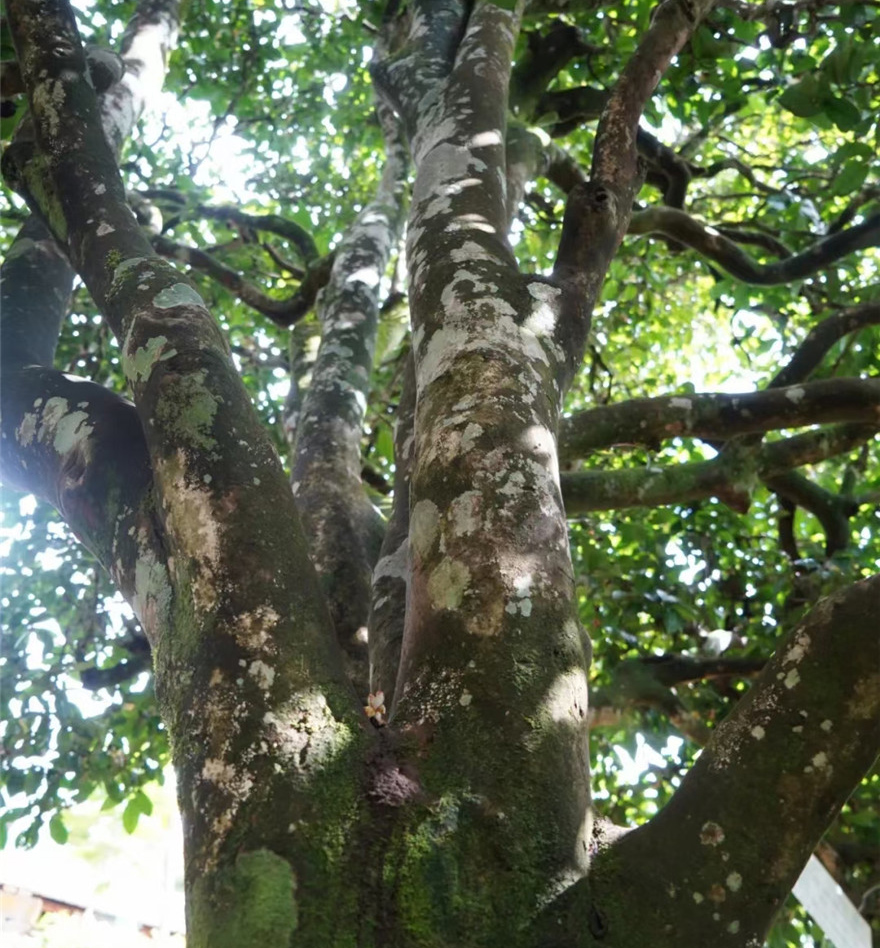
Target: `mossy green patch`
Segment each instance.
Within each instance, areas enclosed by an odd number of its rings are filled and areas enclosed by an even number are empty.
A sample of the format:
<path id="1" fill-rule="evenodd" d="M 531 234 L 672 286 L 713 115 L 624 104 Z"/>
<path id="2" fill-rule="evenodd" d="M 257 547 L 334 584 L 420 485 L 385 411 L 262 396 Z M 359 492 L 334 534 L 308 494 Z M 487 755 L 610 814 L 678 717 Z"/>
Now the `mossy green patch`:
<path id="1" fill-rule="evenodd" d="M 211 432 L 218 405 L 218 398 L 205 388 L 206 370 L 200 370 L 190 375 L 177 378 L 175 384 L 167 387 L 157 407 L 157 419 L 164 425 L 169 426 L 176 436 L 193 448 L 208 450 L 215 448 L 217 443 Z"/>
<path id="2" fill-rule="evenodd" d="M 297 927 L 296 882 L 294 873 L 286 860 L 265 848 L 239 854 L 232 865 L 196 880 L 190 899 L 190 923 L 187 942 L 193 948 L 287 948 Z"/>

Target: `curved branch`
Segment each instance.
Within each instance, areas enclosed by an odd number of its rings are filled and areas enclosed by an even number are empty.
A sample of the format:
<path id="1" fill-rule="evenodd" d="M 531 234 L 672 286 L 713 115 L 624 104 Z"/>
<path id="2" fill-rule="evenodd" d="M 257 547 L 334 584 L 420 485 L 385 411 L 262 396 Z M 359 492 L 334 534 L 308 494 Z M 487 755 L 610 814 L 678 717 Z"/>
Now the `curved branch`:
<path id="1" fill-rule="evenodd" d="M 639 121 L 645 105 L 671 60 L 686 42 L 699 22 L 712 8 L 715 0 L 665 0 L 653 11 L 652 22 L 620 76 L 603 111 L 596 134 L 591 175 L 593 179 L 622 190 L 630 189 L 638 177 L 637 133 Z"/>
<path id="2" fill-rule="evenodd" d="M 150 239 L 154 249 L 163 256 L 183 263 L 205 274 L 230 291 L 244 303 L 282 327 L 289 327 L 306 315 L 314 305 L 318 293 L 328 281 L 333 259 L 333 254 L 313 261 L 296 293 L 285 299 L 274 299 L 242 277 L 240 273 L 222 264 L 208 252 L 183 245 L 162 236 L 155 236 Z"/>
<path id="3" fill-rule="evenodd" d="M 737 435 L 810 425 L 840 422 L 874 422 L 880 417 L 880 379 L 837 378 L 750 393 L 677 395 L 637 399 L 583 411 L 562 420 L 560 427 L 559 461 L 569 463 L 595 450 L 618 444 L 658 444 L 666 438 L 695 437 L 717 441 Z M 836 321 L 834 325 L 838 330 L 844 321 Z M 880 315 L 880 304 L 873 307 Z"/>
<path id="4" fill-rule="evenodd" d="M 242 229 L 272 233 L 285 239 L 295 246 L 302 260 L 307 267 L 319 258 L 319 253 L 313 237 L 309 232 L 293 221 L 276 214 L 256 215 L 246 213 L 235 207 L 229 206 L 216 207 L 199 203 L 194 209 L 191 216 L 211 219 L 233 224 Z"/>
<path id="5" fill-rule="evenodd" d="M 844 549 L 849 545 L 851 530 L 848 519 L 856 514 L 860 505 L 856 499 L 828 491 L 794 471 L 784 473 L 764 478 L 765 485 L 793 505 L 797 505 L 814 514 L 819 521 L 826 536 L 825 556 L 830 558 L 834 553 Z M 790 512 L 793 520 L 794 508 Z"/>
<path id="6" fill-rule="evenodd" d="M 588 471 L 562 475 L 561 480 L 566 512 L 569 517 L 593 510 L 615 509 L 633 506 L 657 506 L 676 503 L 685 503 L 714 496 L 736 511 L 745 512 L 749 505 L 749 494 L 756 480 L 768 478 L 802 465 L 812 464 L 849 451 L 873 437 L 878 429 L 875 425 L 843 425 L 811 432 L 767 444 L 753 455 L 751 447 L 745 451 L 725 453 L 712 460 L 665 467 L 649 467 L 616 471 Z"/>
<path id="7" fill-rule="evenodd" d="M 682 242 L 711 260 L 737 279 L 753 285 L 772 285 L 786 283 L 805 278 L 845 256 L 855 251 L 880 245 L 880 214 L 873 215 L 862 223 L 820 240 L 801 253 L 767 264 L 758 263 L 731 240 L 715 228 L 704 224 L 681 210 L 663 206 L 655 206 L 632 215 L 628 233 L 635 235 L 659 234 Z"/>
<path id="8" fill-rule="evenodd" d="M 880 650 L 877 646 L 877 616 L 880 612 L 880 577 L 874 576 L 823 600 L 788 636 L 749 692 L 721 725 L 668 804 L 646 824 L 618 838 L 596 855 L 589 879 L 579 882 L 565 899 L 574 919 L 598 915 L 609 940 L 623 945 L 651 943 L 658 948 L 703 943 L 707 916 L 714 920 L 715 948 L 739 948 L 746 944 L 762 944 L 771 922 L 830 822 L 874 760 L 880 746 Z M 628 916 L 618 897 L 621 885 L 639 893 L 640 912 Z"/>
<path id="9" fill-rule="evenodd" d="M 777 374 L 768 385 L 773 388 L 783 387 L 803 381 L 818 367 L 832 345 L 845 336 L 867 326 L 880 324 L 880 300 L 873 300 L 842 311 L 826 318 L 812 328 L 797 348 L 787 363 Z"/>
<path id="10" fill-rule="evenodd" d="M 763 659 L 740 658 L 715 658 L 707 659 L 678 654 L 668 654 L 660 656 L 640 657 L 623 661 L 612 670 L 610 683 L 590 692 L 591 727 L 619 724 L 619 716 L 608 712 L 633 708 L 653 708 L 667 715 L 673 725 L 687 737 L 701 746 L 707 743 L 712 733 L 701 719 L 690 710 L 674 690 L 674 686 L 686 682 L 730 677 L 745 678 L 757 674 L 766 664 Z"/>

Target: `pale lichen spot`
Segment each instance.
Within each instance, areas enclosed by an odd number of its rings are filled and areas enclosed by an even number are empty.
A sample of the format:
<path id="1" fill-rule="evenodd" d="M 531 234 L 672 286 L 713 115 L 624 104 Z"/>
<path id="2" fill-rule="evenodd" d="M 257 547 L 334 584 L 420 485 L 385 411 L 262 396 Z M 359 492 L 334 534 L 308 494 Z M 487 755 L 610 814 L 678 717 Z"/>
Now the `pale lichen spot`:
<path id="1" fill-rule="evenodd" d="M 670 406 L 674 408 L 685 409 L 683 410 L 690 411 L 693 407 L 693 403 L 692 399 L 684 397 L 672 397 L 670 400 Z"/>
<path id="2" fill-rule="evenodd" d="M 240 645 L 252 651 L 258 651 L 267 647 L 272 640 L 272 633 L 280 618 L 279 614 L 270 606 L 261 606 L 250 612 L 246 612 L 237 617 L 233 626 L 233 633 L 236 640 Z"/>
<path id="3" fill-rule="evenodd" d="M 727 927 L 728 932 L 732 934 L 737 934 L 740 929 L 740 922 L 737 920 L 733 920 Z"/>
<path id="4" fill-rule="evenodd" d="M 428 556 L 437 538 L 440 515 L 437 505 L 429 500 L 421 500 L 414 505 L 410 520 L 410 544 L 415 555 L 423 560 Z"/>
<path id="5" fill-rule="evenodd" d="M 168 309 L 180 306 L 193 305 L 201 307 L 205 306 L 204 301 L 194 288 L 188 284 L 180 282 L 163 289 L 153 298 L 153 305 L 158 309 Z"/>
<path id="6" fill-rule="evenodd" d="M 459 698 L 459 704 L 463 707 L 468 707 L 471 703 L 473 699 L 473 695 L 465 689 Z"/>
<path id="7" fill-rule="evenodd" d="M 742 882 L 742 876 L 737 872 L 731 872 L 726 879 L 727 888 L 732 892 L 737 892 L 741 888 Z"/>
<path id="8" fill-rule="evenodd" d="M 753 737 L 757 740 L 762 740 L 765 736 L 765 730 L 761 725 L 757 725 L 752 728 L 750 732 Z"/>
<path id="9" fill-rule="evenodd" d="M 460 449 L 462 453 L 467 453 L 473 449 L 477 440 L 483 433 L 483 429 L 479 424 L 473 423 L 469 423 L 465 428 L 462 434 L 460 442 Z"/>
<path id="10" fill-rule="evenodd" d="M 447 515 L 452 528 L 453 536 L 464 536 L 474 533 L 480 525 L 480 513 L 482 502 L 482 495 L 478 490 L 464 492 L 453 500 L 449 507 Z"/>
<path id="11" fill-rule="evenodd" d="M 820 729 L 826 732 L 826 733 L 831 731 L 833 727 L 833 722 L 829 719 L 825 719 L 827 720 L 822 721 L 820 725 Z"/>
<path id="12" fill-rule="evenodd" d="M 782 660 L 784 664 L 788 664 L 798 662 L 803 659 L 809 648 L 811 640 L 808 634 L 801 633 L 787 650 Z"/>
<path id="13" fill-rule="evenodd" d="M 696 891 L 692 893 L 693 900 L 696 904 L 700 904 L 704 901 L 704 897 L 701 892 Z"/>
<path id="14" fill-rule="evenodd" d="M 725 834 L 721 826 L 715 822 L 711 821 L 707 821 L 701 828 L 700 833 L 700 840 L 702 845 L 718 846 L 724 840 Z"/>
<path id="15" fill-rule="evenodd" d="M 437 609 L 453 610 L 459 607 L 470 584 L 470 573 L 466 565 L 447 556 L 434 570 L 428 580 L 428 590 L 433 606 Z"/>
<path id="16" fill-rule="evenodd" d="M 263 691 L 269 691 L 273 683 L 276 670 L 261 660 L 255 660 L 250 664 L 249 673 Z"/>
<path id="17" fill-rule="evenodd" d="M 503 144 L 503 136 L 501 132 L 496 129 L 478 133 L 473 136 L 468 143 L 470 148 L 476 148 L 496 146 Z"/>
<path id="18" fill-rule="evenodd" d="M 96 231 L 96 236 L 101 237 L 106 236 L 115 233 L 115 228 L 111 225 L 103 221 L 98 227 Z"/>
<path id="19" fill-rule="evenodd" d="M 793 667 L 785 676 L 783 684 L 789 690 L 794 688 L 800 681 L 800 677 L 797 669 Z"/>
<path id="20" fill-rule="evenodd" d="M 164 336 L 157 336 L 148 340 L 145 345 L 137 349 L 124 363 L 124 368 L 126 376 L 130 381 L 139 382 L 148 377 L 154 365 L 161 361 L 173 358 L 178 352 L 173 348 L 165 348 L 168 339 Z"/>
<path id="21" fill-rule="evenodd" d="M 25 413 L 20 424 L 16 430 L 16 436 L 20 445 L 26 447 L 32 443 L 36 435 L 38 419 L 36 413 Z"/>
<path id="22" fill-rule="evenodd" d="M 793 403 L 797 404 L 802 401 L 806 394 L 805 389 L 799 386 L 795 386 L 787 389 L 785 397 Z"/>
<path id="23" fill-rule="evenodd" d="M 818 770 L 832 770 L 826 753 L 822 752 L 819 752 L 813 756 L 812 761 L 813 766 Z"/>

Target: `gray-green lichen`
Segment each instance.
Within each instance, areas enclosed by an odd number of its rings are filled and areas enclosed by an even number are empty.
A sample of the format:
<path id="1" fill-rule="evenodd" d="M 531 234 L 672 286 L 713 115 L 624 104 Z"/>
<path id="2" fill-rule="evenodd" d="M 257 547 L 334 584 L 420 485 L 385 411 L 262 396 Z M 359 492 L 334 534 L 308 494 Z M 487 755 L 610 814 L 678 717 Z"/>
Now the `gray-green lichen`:
<path id="1" fill-rule="evenodd" d="M 204 308 L 205 304 L 201 297 L 190 285 L 183 283 L 176 283 L 162 290 L 155 296 L 153 303 L 157 308 L 166 309 L 186 305 L 196 305 Z"/>
<path id="2" fill-rule="evenodd" d="M 157 336 L 148 340 L 146 344 L 135 351 L 124 363 L 125 376 L 132 382 L 139 382 L 148 377 L 153 367 L 157 362 L 168 360 L 177 354 L 175 348 L 164 349 L 168 339 L 164 336 Z"/>
<path id="3" fill-rule="evenodd" d="M 193 448 L 208 450 L 215 448 L 217 443 L 212 434 L 213 423 L 218 407 L 218 399 L 205 388 L 206 370 L 202 369 L 178 379 L 175 385 L 166 390 L 157 408 L 157 418 L 163 425 L 167 425 L 179 438 Z"/>

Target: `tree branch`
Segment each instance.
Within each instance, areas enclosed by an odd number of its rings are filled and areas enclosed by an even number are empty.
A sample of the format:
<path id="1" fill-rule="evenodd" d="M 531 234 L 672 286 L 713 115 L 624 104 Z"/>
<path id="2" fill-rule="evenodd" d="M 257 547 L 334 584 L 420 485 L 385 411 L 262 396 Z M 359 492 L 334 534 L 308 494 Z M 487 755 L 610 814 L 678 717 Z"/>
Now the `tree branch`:
<path id="1" fill-rule="evenodd" d="M 615 509 L 633 506 L 658 506 L 674 503 L 685 503 L 716 496 L 734 510 L 745 512 L 749 505 L 749 496 L 756 479 L 766 479 L 802 465 L 812 464 L 851 450 L 874 436 L 878 426 L 874 425 L 845 425 L 823 429 L 766 444 L 752 456 L 752 449 L 720 455 L 713 460 L 666 467 L 649 467 L 616 471 L 588 471 L 562 475 L 561 480 L 567 515 L 571 517 L 592 510 Z"/>
<path id="2" fill-rule="evenodd" d="M 752 688 L 718 729 L 670 802 L 648 823 L 619 838 L 596 855 L 589 879 L 577 884 L 568 901 L 572 908 L 568 925 L 585 925 L 590 913 L 600 913 L 608 939 L 622 945 L 642 942 L 631 926 L 650 931 L 656 948 L 702 943 L 706 912 L 716 923 L 715 948 L 741 948 L 745 944 L 762 944 L 770 924 L 828 825 L 874 760 L 880 745 L 880 653 L 877 636 L 877 616 L 880 612 L 880 577 L 873 576 L 824 600 L 789 634 Z M 640 894 L 639 920 L 625 917 L 619 898 L 620 884 Z"/>
<path id="3" fill-rule="evenodd" d="M 880 324 L 880 300 L 872 300 L 842 311 L 826 318 L 811 329 L 799 345 L 787 363 L 777 374 L 769 384 L 769 388 L 778 388 L 804 381 L 821 363 L 831 346 L 845 336 L 867 326 Z"/>
<path id="4" fill-rule="evenodd" d="M 781 388 L 738 394 L 689 394 L 636 399 L 579 412 L 561 421 L 559 437 L 560 462 L 570 463 L 596 450 L 618 444 L 659 445 L 663 440 L 679 437 L 695 437 L 718 442 L 737 435 L 834 422 L 875 422 L 880 414 L 880 379 L 835 378 Z"/>
<path id="5" fill-rule="evenodd" d="M 163 256 L 185 264 L 205 274 L 235 295 L 244 303 L 282 327 L 290 327 L 308 313 L 314 305 L 318 293 L 327 283 L 334 258 L 332 254 L 322 258 L 315 258 L 306 273 L 296 293 L 284 299 L 273 298 L 248 281 L 238 272 L 224 265 L 211 254 L 200 249 L 183 245 L 163 236 L 155 236 L 150 239 L 155 251 Z"/>
<path id="6" fill-rule="evenodd" d="M 766 264 L 758 263 L 729 238 L 713 227 L 704 224 L 681 210 L 663 206 L 654 206 L 632 215 L 628 233 L 634 235 L 659 234 L 679 241 L 694 249 L 720 266 L 735 278 L 752 285 L 770 285 L 786 283 L 807 277 L 854 251 L 880 245 L 880 213 L 857 225 L 818 241 L 801 253 Z"/>
<path id="7" fill-rule="evenodd" d="M 293 489 L 309 542 L 311 557 L 321 579 L 339 640 L 349 661 L 349 674 L 365 696 L 368 682 L 366 635 L 371 599 L 371 577 L 385 530 L 383 520 L 365 494 L 361 477 L 361 441 L 378 325 L 380 283 L 401 236 L 405 211 L 404 187 L 409 164 L 400 124 L 386 104 L 377 106 L 385 138 L 386 164 L 375 194 L 348 229 L 336 251 L 334 265 L 318 306 L 322 337 L 296 433 L 292 469 Z"/>
<path id="8" fill-rule="evenodd" d="M 639 176 L 636 139 L 640 117 L 649 98 L 672 59 L 683 46 L 701 20 L 712 8 L 715 0 L 665 0 L 654 11 L 651 25 L 640 41 L 636 51 L 627 63 L 614 87 L 600 119 L 593 152 L 591 178 L 623 192 L 629 191 Z"/>

